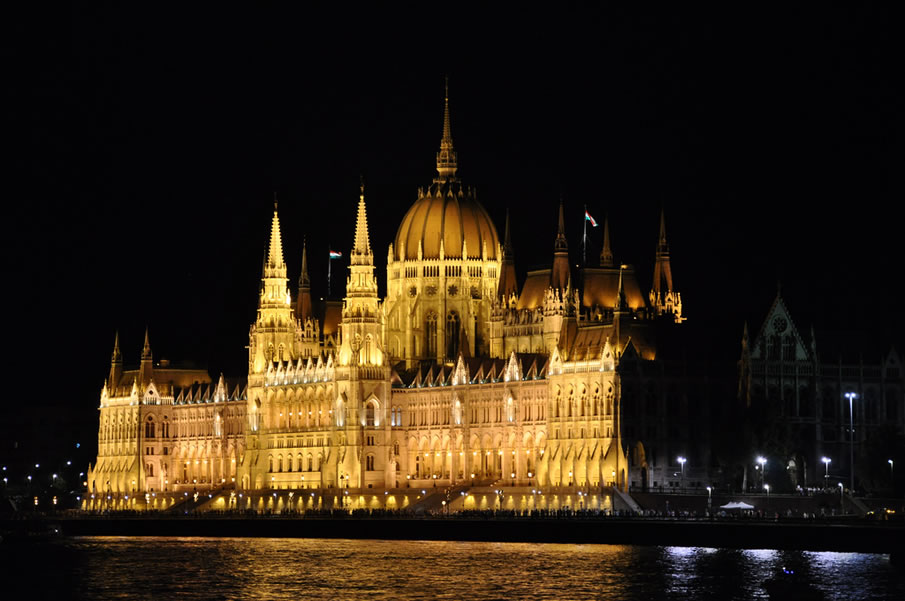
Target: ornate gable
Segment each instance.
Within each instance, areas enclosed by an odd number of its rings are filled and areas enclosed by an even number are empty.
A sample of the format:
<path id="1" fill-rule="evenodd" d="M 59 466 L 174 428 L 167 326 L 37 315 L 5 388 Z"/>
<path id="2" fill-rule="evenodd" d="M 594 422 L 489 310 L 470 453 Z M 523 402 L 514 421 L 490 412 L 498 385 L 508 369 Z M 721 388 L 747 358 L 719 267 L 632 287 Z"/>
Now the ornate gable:
<path id="1" fill-rule="evenodd" d="M 752 346 L 752 358 L 762 360 L 807 361 L 813 358 L 808 348 L 793 321 L 786 305 L 778 293 Z"/>

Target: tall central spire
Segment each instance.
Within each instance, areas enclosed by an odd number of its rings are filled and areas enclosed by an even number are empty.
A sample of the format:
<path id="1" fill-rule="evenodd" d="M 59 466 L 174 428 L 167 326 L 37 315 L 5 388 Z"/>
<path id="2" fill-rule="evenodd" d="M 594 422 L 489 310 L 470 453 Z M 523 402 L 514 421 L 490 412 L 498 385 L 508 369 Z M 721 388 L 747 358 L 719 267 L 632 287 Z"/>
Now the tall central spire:
<path id="1" fill-rule="evenodd" d="M 445 90 L 443 132 L 441 140 L 440 149 L 437 155 L 437 168 L 440 180 L 454 179 L 457 171 L 457 155 L 454 149 L 451 134 L 448 87 L 448 78 L 447 78 Z"/>

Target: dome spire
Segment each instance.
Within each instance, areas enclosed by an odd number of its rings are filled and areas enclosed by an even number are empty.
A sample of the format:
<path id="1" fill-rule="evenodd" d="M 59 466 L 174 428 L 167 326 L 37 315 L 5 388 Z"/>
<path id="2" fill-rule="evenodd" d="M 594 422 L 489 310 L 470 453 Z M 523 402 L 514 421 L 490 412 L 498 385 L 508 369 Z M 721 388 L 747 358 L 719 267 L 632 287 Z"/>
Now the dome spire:
<path id="1" fill-rule="evenodd" d="M 444 104 L 444 112 L 443 131 L 440 146 L 440 150 L 437 155 L 437 168 L 440 180 L 454 179 L 457 171 L 457 155 L 454 149 L 451 134 L 449 106 L 448 83 L 448 76 L 446 80 Z"/>

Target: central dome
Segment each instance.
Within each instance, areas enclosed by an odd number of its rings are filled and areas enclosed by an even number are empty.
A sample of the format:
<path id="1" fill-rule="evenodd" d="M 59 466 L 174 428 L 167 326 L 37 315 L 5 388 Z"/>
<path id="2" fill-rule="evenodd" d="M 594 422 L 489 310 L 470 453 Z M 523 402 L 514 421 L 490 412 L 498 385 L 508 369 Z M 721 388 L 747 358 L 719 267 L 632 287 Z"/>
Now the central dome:
<path id="1" fill-rule="evenodd" d="M 420 244 L 423 259 L 440 259 L 440 241 L 443 241 L 444 256 L 448 258 L 463 258 L 463 241 L 469 258 L 481 258 L 486 243 L 487 259 L 497 260 L 499 239 L 495 226 L 484 208 L 475 198 L 472 190 L 466 188 L 456 181 L 434 182 L 427 191 L 419 190 L 419 197 L 403 218 L 395 239 L 394 252 L 396 260 L 417 260 Z"/>
<path id="2" fill-rule="evenodd" d="M 421 259 L 440 259 L 442 241 L 444 258 L 482 258 L 486 244 L 487 259 L 499 260 L 497 232 L 488 214 L 475 197 L 473 189 L 465 187 L 456 177 L 457 165 L 457 154 L 453 147 L 450 124 L 448 88 L 444 103 L 443 133 L 437 159 L 438 176 L 427 190 L 419 189 L 418 199 L 405 215 L 396 235 L 394 246 L 394 259 L 399 260 L 418 260 L 421 248 Z M 467 256 L 463 257 L 463 243 Z"/>

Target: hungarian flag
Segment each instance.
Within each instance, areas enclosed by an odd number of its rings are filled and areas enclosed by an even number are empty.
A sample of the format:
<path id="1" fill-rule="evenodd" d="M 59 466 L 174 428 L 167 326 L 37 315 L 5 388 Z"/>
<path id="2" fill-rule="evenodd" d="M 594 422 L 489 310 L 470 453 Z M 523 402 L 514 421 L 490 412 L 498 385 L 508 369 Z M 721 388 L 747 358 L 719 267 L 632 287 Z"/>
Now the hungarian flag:
<path id="1" fill-rule="evenodd" d="M 329 250 L 329 259 L 337 259 L 342 257 L 342 253 L 338 251 Z"/>
<path id="2" fill-rule="evenodd" d="M 587 210 L 585 210 L 585 220 L 590 222 L 593 227 L 597 227 L 598 225 L 594 218 L 589 214 Z"/>

